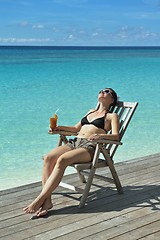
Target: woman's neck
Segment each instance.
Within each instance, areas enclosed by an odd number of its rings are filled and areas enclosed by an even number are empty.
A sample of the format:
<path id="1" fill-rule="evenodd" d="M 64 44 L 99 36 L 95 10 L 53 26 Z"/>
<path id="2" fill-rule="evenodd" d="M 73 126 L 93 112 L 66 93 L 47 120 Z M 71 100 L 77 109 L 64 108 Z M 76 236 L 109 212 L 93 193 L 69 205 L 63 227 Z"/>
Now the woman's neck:
<path id="1" fill-rule="evenodd" d="M 109 106 L 107 105 L 105 106 L 100 104 L 98 111 L 98 112 L 102 113 L 100 112 L 108 112 L 109 110 Z"/>

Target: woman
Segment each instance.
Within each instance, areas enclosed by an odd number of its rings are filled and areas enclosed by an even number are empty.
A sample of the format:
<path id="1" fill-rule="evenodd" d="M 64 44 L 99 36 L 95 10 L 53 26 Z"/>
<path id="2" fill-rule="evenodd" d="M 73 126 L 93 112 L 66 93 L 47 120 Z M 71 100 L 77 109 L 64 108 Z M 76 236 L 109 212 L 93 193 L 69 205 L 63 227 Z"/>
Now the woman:
<path id="1" fill-rule="evenodd" d="M 56 130 L 58 131 L 61 130 L 74 132 L 78 133 L 77 137 L 65 145 L 57 147 L 47 154 L 44 158 L 44 163 L 42 175 L 42 181 L 43 189 L 39 195 L 31 204 L 24 208 L 25 213 L 36 213 L 38 217 L 46 215 L 53 206 L 51 199 L 51 194 L 57 187 L 62 179 L 66 167 L 74 163 L 81 162 L 90 162 L 92 159 L 94 154 L 96 142 L 94 140 L 104 139 L 113 140 L 119 140 L 119 121 L 118 117 L 116 113 L 110 113 L 110 107 L 116 105 L 117 99 L 117 94 L 113 89 L 109 88 L 105 88 L 99 92 L 98 99 L 99 104 L 97 109 L 91 111 L 78 123 L 74 126 L 70 127 L 64 126 L 57 126 Z M 111 130 L 111 135 L 106 133 Z"/>

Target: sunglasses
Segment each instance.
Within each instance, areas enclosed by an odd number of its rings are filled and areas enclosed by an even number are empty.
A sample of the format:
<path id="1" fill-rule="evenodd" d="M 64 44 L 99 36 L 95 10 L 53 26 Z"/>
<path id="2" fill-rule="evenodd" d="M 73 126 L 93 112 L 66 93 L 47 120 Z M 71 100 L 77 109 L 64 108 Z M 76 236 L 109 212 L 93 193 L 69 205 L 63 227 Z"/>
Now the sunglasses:
<path id="1" fill-rule="evenodd" d="M 102 93 L 110 94 L 113 99 L 113 96 L 111 92 L 112 91 L 105 89 L 107 90 L 103 90 L 99 91 L 99 94 Z"/>

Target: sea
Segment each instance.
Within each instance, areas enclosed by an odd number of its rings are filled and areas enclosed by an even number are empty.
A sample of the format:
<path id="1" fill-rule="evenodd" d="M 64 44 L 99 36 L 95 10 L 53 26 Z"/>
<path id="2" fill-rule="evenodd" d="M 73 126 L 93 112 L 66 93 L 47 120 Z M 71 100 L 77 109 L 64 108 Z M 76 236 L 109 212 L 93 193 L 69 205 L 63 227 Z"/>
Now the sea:
<path id="1" fill-rule="evenodd" d="M 57 146 L 58 135 L 48 135 L 49 123 L 49 119 L 58 109 L 58 125 L 74 126 L 90 109 L 93 109 L 97 104 L 97 100 L 98 92 L 104 88 L 109 87 L 113 88 L 117 93 L 120 100 L 139 103 L 138 107 L 122 141 L 123 145 L 118 148 L 114 158 L 114 162 L 132 161 L 136 158 L 139 158 L 160 152 L 160 47 L 55 47 L 1 46 L 0 49 L 0 190 L 6 189 L 34 182 L 40 181 L 43 163 L 42 156 Z M 64 174 L 69 174 L 74 171 L 69 167 Z"/>

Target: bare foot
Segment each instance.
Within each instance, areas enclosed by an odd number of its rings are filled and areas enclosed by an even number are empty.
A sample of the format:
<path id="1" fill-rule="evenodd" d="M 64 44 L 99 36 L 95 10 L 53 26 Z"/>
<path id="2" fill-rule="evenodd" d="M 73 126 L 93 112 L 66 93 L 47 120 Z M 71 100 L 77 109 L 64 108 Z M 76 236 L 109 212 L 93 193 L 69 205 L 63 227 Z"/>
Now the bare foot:
<path id="1" fill-rule="evenodd" d="M 41 201 L 36 201 L 36 200 L 31 203 L 31 204 L 24 208 L 23 209 L 25 213 L 30 213 L 30 214 L 34 213 L 38 211 L 42 205 L 43 204 L 39 202 Z"/>
<path id="2" fill-rule="evenodd" d="M 37 217 L 41 217 L 47 215 L 49 209 L 50 210 L 53 206 L 53 205 L 51 201 L 51 199 L 46 199 L 41 208 L 37 211 L 36 215 Z"/>

